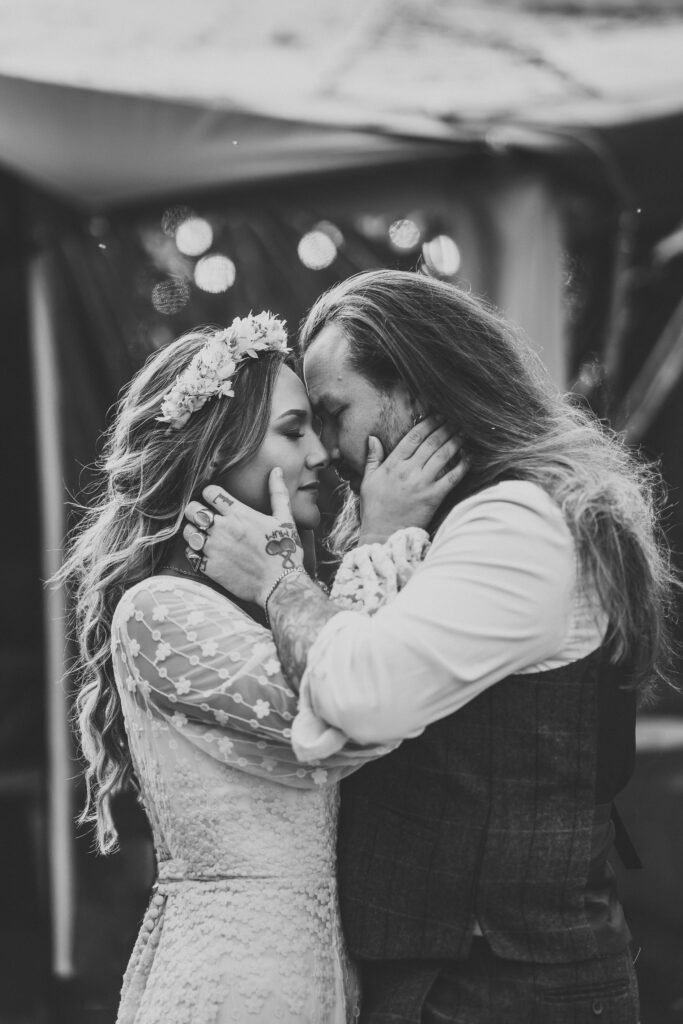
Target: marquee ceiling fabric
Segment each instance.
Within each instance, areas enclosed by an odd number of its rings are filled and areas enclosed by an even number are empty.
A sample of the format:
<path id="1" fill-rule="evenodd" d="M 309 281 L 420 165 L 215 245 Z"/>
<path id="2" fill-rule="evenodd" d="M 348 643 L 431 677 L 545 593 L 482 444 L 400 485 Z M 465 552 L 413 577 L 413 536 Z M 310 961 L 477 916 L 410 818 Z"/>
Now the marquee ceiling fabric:
<path id="1" fill-rule="evenodd" d="M 357 167 L 416 156 L 416 144 L 392 137 L 298 123 L 174 101 L 0 77 L 0 163 L 75 204 L 94 208 L 202 189 L 303 173 Z M 426 153 L 443 150 L 443 144 L 427 144 Z"/>
<path id="2" fill-rule="evenodd" d="M 152 195 L 287 174 L 352 166 L 415 155 L 415 143 L 441 145 L 474 139 L 489 145 L 538 144 L 544 133 L 589 130 L 647 122 L 683 112 L 683 0 L 610 0 L 561 3 L 557 0 L 343 0 L 195 0 L 191 6 L 152 0 L 119 0 L 114 4 L 93 4 L 91 0 L 0 0 L 0 162 L 42 185 L 88 207 L 145 199 Z"/>

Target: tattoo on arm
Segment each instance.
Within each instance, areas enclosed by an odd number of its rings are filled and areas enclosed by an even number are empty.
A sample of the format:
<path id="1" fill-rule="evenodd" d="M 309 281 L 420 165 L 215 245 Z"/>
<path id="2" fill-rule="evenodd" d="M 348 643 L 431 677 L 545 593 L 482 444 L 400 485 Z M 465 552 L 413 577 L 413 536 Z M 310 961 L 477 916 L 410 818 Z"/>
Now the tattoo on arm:
<path id="1" fill-rule="evenodd" d="M 281 556 L 283 569 L 295 568 L 295 564 L 291 556 L 296 550 L 297 546 L 301 548 L 302 544 L 295 526 L 289 523 L 283 523 L 271 533 L 266 535 L 267 544 L 265 548 L 267 555 Z"/>
<path id="2" fill-rule="evenodd" d="M 305 670 L 309 651 L 321 630 L 328 620 L 341 611 L 312 580 L 303 574 L 296 573 L 288 576 L 280 583 L 269 600 L 268 608 L 272 631 L 283 671 L 293 688 L 298 692 L 302 676 Z"/>

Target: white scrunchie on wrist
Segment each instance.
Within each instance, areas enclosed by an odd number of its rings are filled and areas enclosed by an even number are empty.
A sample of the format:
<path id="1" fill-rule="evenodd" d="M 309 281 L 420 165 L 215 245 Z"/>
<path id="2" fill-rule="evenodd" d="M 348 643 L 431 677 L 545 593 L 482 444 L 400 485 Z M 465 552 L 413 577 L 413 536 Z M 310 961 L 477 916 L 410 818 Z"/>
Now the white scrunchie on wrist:
<path id="1" fill-rule="evenodd" d="M 414 526 L 394 532 L 386 542 L 364 545 L 345 554 L 335 578 L 330 597 L 339 605 L 347 609 L 373 614 L 381 607 L 393 599 L 406 584 L 426 555 L 431 543 L 426 531 Z"/>

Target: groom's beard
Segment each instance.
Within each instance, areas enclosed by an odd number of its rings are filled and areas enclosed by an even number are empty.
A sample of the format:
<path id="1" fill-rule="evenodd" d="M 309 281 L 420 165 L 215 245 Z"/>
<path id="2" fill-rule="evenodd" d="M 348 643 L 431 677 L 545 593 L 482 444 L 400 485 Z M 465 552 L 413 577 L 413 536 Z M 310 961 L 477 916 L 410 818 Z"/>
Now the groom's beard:
<path id="1" fill-rule="evenodd" d="M 378 414 L 377 422 L 372 432 L 379 440 L 382 445 L 385 459 L 409 429 L 410 424 L 403 421 L 394 404 L 391 400 L 385 399 L 380 406 Z M 359 471 L 340 458 L 334 465 L 334 470 L 349 486 L 354 495 L 359 495 L 365 467 Z"/>
<path id="2" fill-rule="evenodd" d="M 397 410 L 394 402 L 387 399 L 381 407 L 376 429 L 374 433 L 382 444 L 384 459 L 390 454 L 409 430 L 412 423 L 406 422 L 402 411 Z"/>

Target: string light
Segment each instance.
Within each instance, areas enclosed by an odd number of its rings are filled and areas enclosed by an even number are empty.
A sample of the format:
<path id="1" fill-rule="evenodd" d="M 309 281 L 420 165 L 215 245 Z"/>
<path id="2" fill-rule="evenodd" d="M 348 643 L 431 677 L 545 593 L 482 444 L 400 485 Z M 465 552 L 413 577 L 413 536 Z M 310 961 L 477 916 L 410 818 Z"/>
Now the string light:
<path id="1" fill-rule="evenodd" d="M 161 226 L 163 233 L 170 237 L 174 237 L 180 225 L 187 220 L 194 216 L 194 212 L 189 206 L 176 205 L 168 208 L 161 217 Z"/>
<path id="2" fill-rule="evenodd" d="M 337 247 L 332 239 L 323 231 L 315 229 L 306 234 L 300 239 L 297 249 L 298 256 L 303 265 L 312 270 L 321 270 L 331 265 L 337 257 Z"/>
<path id="3" fill-rule="evenodd" d="M 178 250 L 185 255 L 194 257 L 200 255 L 210 248 L 213 242 L 213 230 L 210 223 L 204 218 L 193 216 L 183 221 L 176 230 L 175 241 Z"/>
<path id="4" fill-rule="evenodd" d="M 232 260 L 222 254 L 214 254 L 202 258 L 195 266 L 194 279 L 197 286 L 205 292 L 216 294 L 227 291 L 234 283 L 236 278 L 236 266 Z"/>
<path id="5" fill-rule="evenodd" d="M 177 277 L 171 277 L 155 284 L 152 290 L 151 297 L 152 304 L 157 311 L 165 315 L 172 315 L 179 312 L 188 303 L 190 296 L 190 288 L 188 283 L 185 279 Z"/>
<path id="6" fill-rule="evenodd" d="M 420 242 L 421 234 L 420 228 L 416 222 L 409 218 L 403 218 L 394 221 L 389 227 L 388 231 L 390 243 L 395 249 L 408 251 L 416 248 Z"/>
<path id="7" fill-rule="evenodd" d="M 453 277 L 457 272 L 461 263 L 461 256 L 460 251 L 454 239 L 447 235 L 439 235 L 424 243 L 422 247 L 422 253 L 428 270 L 436 276 L 445 277 Z"/>
<path id="8" fill-rule="evenodd" d="M 387 220 L 385 216 L 374 214 L 362 214 L 356 218 L 355 223 L 359 231 L 367 237 L 377 241 L 385 239 L 387 231 Z"/>
<path id="9" fill-rule="evenodd" d="M 326 235 L 333 243 L 338 250 L 344 244 L 344 237 L 338 226 L 329 220 L 322 220 L 313 226 L 312 231 L 319 231 Z"/>

